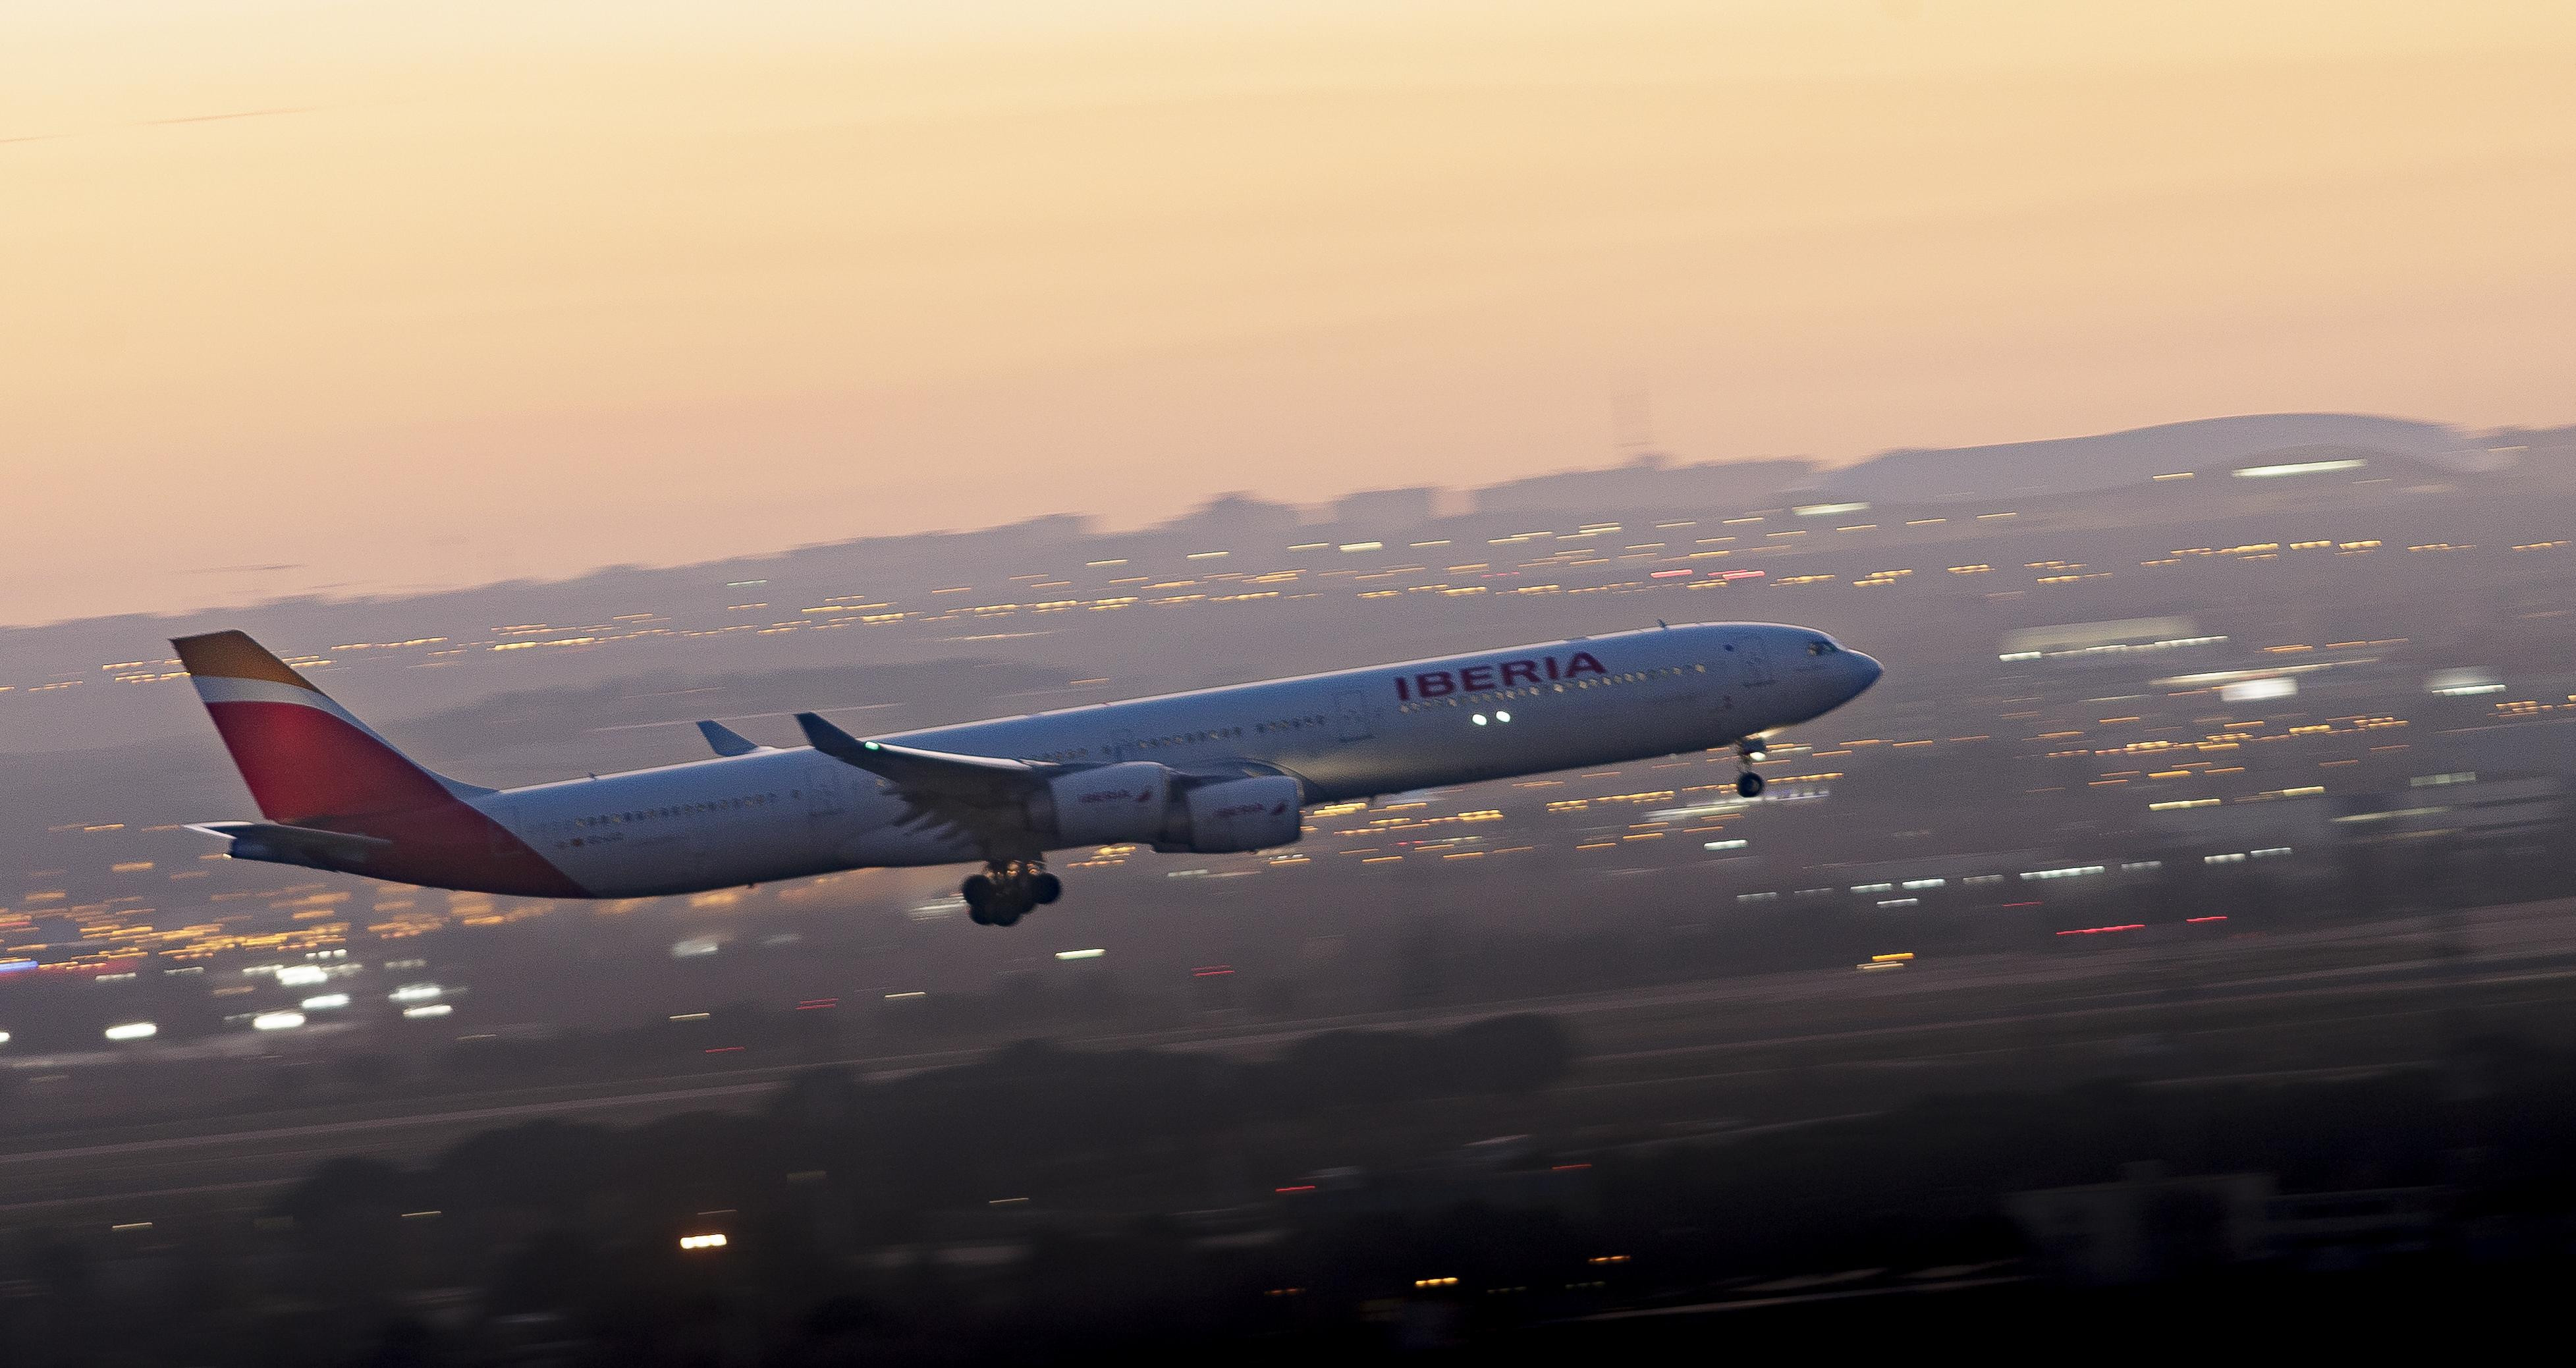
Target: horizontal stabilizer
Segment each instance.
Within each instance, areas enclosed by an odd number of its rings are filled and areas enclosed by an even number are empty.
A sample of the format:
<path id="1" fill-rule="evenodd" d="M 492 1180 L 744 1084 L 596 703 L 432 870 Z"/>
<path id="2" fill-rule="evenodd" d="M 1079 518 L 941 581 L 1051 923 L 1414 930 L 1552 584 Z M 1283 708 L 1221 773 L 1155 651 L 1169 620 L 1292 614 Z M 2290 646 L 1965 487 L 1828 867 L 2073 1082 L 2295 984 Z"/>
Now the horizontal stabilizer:
<path id="1" fill-rule="evenodd" d="M 363 864 L 376 852 L 390 847 L 394 842 L 383 838 L 305 827 L 260 822 L 228 821 L 193 824 L 188 829 L 230 840 L 231 857 L 336 869 Z"/>
<path id="2" fill-rule="evenodd" d="M 699 720 L 696 725 L 709 746 L 720 757 L 736 757 L 772 748 L 760 746 L 713 720 Z"/>

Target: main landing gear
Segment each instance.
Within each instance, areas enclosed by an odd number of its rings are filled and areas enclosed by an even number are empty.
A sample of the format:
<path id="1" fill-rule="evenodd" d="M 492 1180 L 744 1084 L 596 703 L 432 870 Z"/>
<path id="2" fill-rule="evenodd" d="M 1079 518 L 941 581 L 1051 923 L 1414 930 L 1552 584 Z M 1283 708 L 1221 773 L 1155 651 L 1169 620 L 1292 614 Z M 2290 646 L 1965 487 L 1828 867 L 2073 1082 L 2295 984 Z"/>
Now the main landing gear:
<path id="1" fill-rule="evenodd" d="M 1739 796 L 1748 800 L 1758 798 L 1765 790 L 1765 779 L 1749 767 L 1764 755 L 1765 749 L 1759 740 L 1751 738 L 1738 741 L 1737 748 L 1740 762 L 1744 767 L 1734 786 Z"/>
<path id="2" fill-rule="evenodd" d="M 968 877 L 959 890 L 967 904 L 971 920 L 980 925 L 1012 926 L 1034 907 L 1055 903 L 1061 895 L 1062 882 L 1038 861 L 997 861 L 987 866 L 986 872 Z"/>

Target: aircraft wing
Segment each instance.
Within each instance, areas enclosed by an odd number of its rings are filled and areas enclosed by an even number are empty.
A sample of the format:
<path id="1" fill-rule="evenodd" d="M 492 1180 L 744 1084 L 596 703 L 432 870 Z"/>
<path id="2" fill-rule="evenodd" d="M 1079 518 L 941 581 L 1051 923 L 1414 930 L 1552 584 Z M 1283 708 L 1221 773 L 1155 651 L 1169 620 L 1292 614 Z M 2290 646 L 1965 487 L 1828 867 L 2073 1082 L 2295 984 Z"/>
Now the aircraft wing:
<path id="1" fill-rule="evenodd" d="M 1028 797 L 1068 768 L 1059 764 L 957 754 L 857 739 L 813 712 L 796 714 L 795 720 L 816 750 L 890 782 L 898 793 L 926 816 L 970 830 L 997 856 L 1026 856 L 1035 854 L 1035 839 L 1026 817 Z"/>

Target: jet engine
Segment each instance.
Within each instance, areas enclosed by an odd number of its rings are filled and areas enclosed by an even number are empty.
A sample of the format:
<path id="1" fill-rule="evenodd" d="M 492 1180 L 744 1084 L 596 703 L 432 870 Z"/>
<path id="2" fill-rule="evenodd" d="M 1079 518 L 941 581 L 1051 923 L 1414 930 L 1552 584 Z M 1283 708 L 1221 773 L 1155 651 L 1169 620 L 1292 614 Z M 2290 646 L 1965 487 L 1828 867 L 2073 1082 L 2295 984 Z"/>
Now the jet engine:
<path id="1" fill-rule="evenodd" d="M 1215 853 L 1250 851 L 1297 843 L 1302 834 L 1299 780 L 1288 776 L 1259 776 L 1204 784 L 1187 790 L 1154 848 L 1166 852 Z"/>
<path id="2" fill-rule="evenodd" d="M 1165 828 L 1174 772 L 1160 764 L 1139 761 L 1114 764 L 1082 770 L 1054 780 L 1032 803 L 1032 824 L 1041 830 L 1050 830 L 1068 844 L 1152 843 Z"/>

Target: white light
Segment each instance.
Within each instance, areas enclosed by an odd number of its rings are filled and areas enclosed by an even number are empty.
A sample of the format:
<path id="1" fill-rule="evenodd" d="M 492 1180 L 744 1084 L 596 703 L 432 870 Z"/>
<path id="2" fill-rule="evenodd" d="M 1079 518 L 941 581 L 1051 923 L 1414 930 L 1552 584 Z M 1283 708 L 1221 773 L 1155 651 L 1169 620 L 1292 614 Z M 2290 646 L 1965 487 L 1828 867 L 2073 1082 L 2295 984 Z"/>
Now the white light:
<path id="1" fill-rule="evenodd" d="M 725 1247 L 728 1243 L 726 1235 L 719 1233 L 679 1237 L 679 1247 L 684 1250 L 699 1250 Z"/>
<path id="2" fill-rule="evenodd" d="M 1507 723 L 1511 721 L 1511 714 L 1507 711 L 1497 711 L 1494 715 L 1496 721 L 1502 723 Z"/>
<path id="3" fill-rule="evenodd" d="M 451 1014 L 452 1008 L 449 1004 L 440 1003 L 405 1008 L 402 1015 L 407 1019 L 423 1019 L 441 1017 Z"/>
<path id="4" fill-rule="evenodd" d="M 11 1038 L 10 1033 L 6 1031 L 0 1031 L 0 1046 L 8 1043 Z"/>
<path id="5" fill-rule="evenodd" d="M 1791 512 L 1801 517 L 1818 517 L 1869 510 L 1870 504 L 1863 502 L 1844 502 L 1840 503 L 1825 503 L 1794 506 Z"/>
<path id="6" fill-rule="evenodd" d="M 135 1040 L 149 1038 L 157 1034 L 157 1026 L 150 1022 L 136 1022 L 109 1026 L 103 1033 L 106 1039 L 117 1041 Z"/>
<path id="7" fill-rule="evenodd" d="M 2294 696 L 2298 691 L 2297 680 L 2287 677 L 2265 677 L 2223 685 L 2219 690 L 2222 700 L 2229 702 L 2247 702 L 2271 700 Z"/>
<path id="8" fill-rule="evenodd" d="M 300 1011 L 273 1011 L 254 1016 L 251 1024 L 255 1030 L 267 1031 L 292 1029 L 306 1024 L 306 1017 Z"/>
<path id="9" fill-rule="evenodd" d="M 1488 724 L 1488 719 L 1486 715 L 1481 713 L 1477 713 L 1472 716 L 1472 720 L 1473 724 L 1481 727 Z"/>
<path id="10" fill-rule="evenodd" d="M 2426 691 L 2437 696 L 2459 697 L 2501 692 L 2507 687 L 2494 669 L 2483 667 L 2467 667 L 2433 671 L 2426 679 Z"/>
<path id="11" fill-rule="evenodd" d="M 2359 458 L 2265 465 L 2235 469 L 2232 473 L 2237 478 L 2270 478 L 2343 471 L 2362 468 L 2367 463 Z"/>
<path id="12" fill-rule="evenodd" d="M 1703 848 L 1710 851 L 1718 851 L 1744 849 L 1749 843 L 1743 839 L 1728 839 L 1705 842 Z"/>
<path id="13" fill-rule="evenodd" d="M 414 983 L 400 986 L 388 995 L 389 1000 L 397 1002 L 416 1002 L 436 999 L 444 993 L 442 987 L 434 983 Z"/>
<path id="14" fill-rule="evenodd" d="M 670 954 L 675 958 L 701 957 L 718 953 L 723 943 L 719 937 L 707 936 L 686 939 L 676 942 L 671 948 Z"/>
<path id="15" fill-rule="evenodd" d="M 309 986 L 326 982 L 329 976 L 327 970 L 315 965 L 295 965 L 279 968 L 274 975 L 279 986 Z"/>
<path id="16" fill-rule="evenodd" d="M 327 1010 L 346 1007 L 350 1000 L 347 994 L 335 993 L 305 999 L 298 1005 L 305 1011 Z"/>
<path id="17" fill-rule="evenodd" d="M 1086 948 L 1056 952 L 1056 958 L 1062 961 L 1081 960 L 1101 957 L 1106 953 L 1104 948 Z"/>

